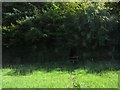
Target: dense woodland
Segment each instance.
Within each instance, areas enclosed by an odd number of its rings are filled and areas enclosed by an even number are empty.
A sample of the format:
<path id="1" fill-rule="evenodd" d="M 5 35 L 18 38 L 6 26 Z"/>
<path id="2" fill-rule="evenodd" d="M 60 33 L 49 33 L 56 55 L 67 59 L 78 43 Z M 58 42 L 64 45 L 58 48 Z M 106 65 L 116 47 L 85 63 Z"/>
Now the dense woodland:
<path id="1" fill-rule="evenodd" d="M 99 2 L 63 2 L 65 3 L 59 2 L 53 2 L 55 3 L 49 2 L 26 2 L 22 3 L 14 2 L 9 3 L 5 2 L 2 5 L 2 18 L 3 16 L 2 25 L 2 31 L 3 63 L 30 63 L 35 62 L 66 61 L 68 60 L 71 49 L 72 49 L 75 54 L 75 55 L 79 56 L 79 60 L 81 61 L 92 60 L 90 61 L 106 60 L 110 60 L 119 61 L 120 57 L 120 31 L 119 27 L 120 21 L 120 7 L 119 2 L 103 2 L 105 3 Z"/>

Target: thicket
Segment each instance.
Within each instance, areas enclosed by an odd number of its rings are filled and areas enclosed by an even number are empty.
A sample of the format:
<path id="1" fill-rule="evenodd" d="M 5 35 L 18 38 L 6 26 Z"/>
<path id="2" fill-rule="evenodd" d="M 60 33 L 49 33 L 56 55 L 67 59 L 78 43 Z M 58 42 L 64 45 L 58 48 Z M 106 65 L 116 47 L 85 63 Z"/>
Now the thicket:
<path id="1" fill-rule="evenodd" d="M 66 60 L 69 56 L 70 49 L 74 47 L 76 51 L 78 56 L 80 56 L 81 60 L 85 60 L 88 58 L 104 58 L 110 56 L 118 59 L 120 56 L 120 32 L 119 28 L 120 18 L 120 9 L 119 2 L 114 3 L 114 2 L 110 3 L 108 2 L 104 3 L 100 2 L 70 2 L 62 3 L 58 2 L 50 3 L 45 2 L 43 3 L 31 3 L 25 2 L 27 3 L 3 3 L 3 23 L 2 27 L 3 45 L 3 59 L 11 60 L 15 63 L 16 57 L 20 57 L 22 60 L 22 62 L 26 62 L 51 61 L 55 61 Z M 110 55 L 108 54 L 111 53 Z"/>

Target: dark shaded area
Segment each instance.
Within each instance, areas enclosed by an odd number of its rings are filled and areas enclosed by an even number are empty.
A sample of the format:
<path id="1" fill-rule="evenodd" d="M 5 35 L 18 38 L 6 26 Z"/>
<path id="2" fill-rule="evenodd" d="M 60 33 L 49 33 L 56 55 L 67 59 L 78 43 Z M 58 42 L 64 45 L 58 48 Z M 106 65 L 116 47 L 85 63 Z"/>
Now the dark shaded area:
<path id="1" fill-rule="evenodd" d="M 118 18 L 120 9 L 119 4 L 120 3 L 106 3 L 102 8 L 97 2 L 95 3 L 88 4 L 85 2 L 81 3 L 63 3 L 55 2 L 57 3 L 47 2 L 49 3 L 43 2 L 36 2 L 29 2 L 23 3 L 11 2 L 13 3 L 4 2 L 2 6 L 3 8 L 3 21 L 2 36 L 3 58 L 3 64 L 11 64 L 13 65 L 29 63 L 36 63 L 57 62 L 62 61 L 66 62 L 70 60 L 75 61 L 79 57 L 79 61 L 72 65 L 76 66 L 76 64 L 81 62 L 84 63 L 89 60 L 89 61 L 93 60 L 92 61 L 96 62 L 100 60 L 112 59 L 115 62 L 120 62 L 120 43 L 119 16 Z"/>
<path id="2" fill-rule="evenodd" d="M 77 51 L 76 47 L 71 47 L 69 55 L 69 59 L 72 64 L 73 62 L 73 65 L 76 65 L 79 61 L 79 56 L 77 55 Z"/>
<path id="3" fill-rule="evenodd" d="M 107 62 L 111 62 L 108 60 L 112 60 L 113 62 L 120 63 L 120 50 L 119 46 L 113 48 L 113 46 L 109 47 L 101 47 L 94 49 L 85 48 L 75 47 L 63 47 L 65 48 L 60 47 L 56 48 L 50 47 L 48 50 L 48 48 L 44 46 L 40 47 L 36 45 L 27 46 L 23 45 L 25 46 L 13 47 L 7 49 L 3 47 L 2 54 L 2 63 L 3 65 L 7 64 L 16 65 L 30 63 L 40 63 L 55 62 L 64 62 L 64 63 L 73 61 L 77 61 L 76 64 L 79 63 L 83 63 L 84 66 L 84 63 L 89 61 L 90 62 L 96 62 L 96 63 L 100 61 Z"/>
<path id="4" fill-rule="evenodd" d="M 116 71 L 120 70 L 120 68 L 119 64 L 109 60 L 110 62 L 101 61 L 97 62 L 91 62 L 93 61 L 89 62 L 91 61 L 86 62 L 83 64 L 82 62 L 78 63 L 75 65 L 71 64 L 73 63 L 63 62 L 50 62 L 46 63 L 28 64 L 12 65 L 7 65 L 3 66 L 3 69 L 8 68 L 14 69 L 6 74 L 7 75 L 12 75 L 10 76 L 19 75 L 27 75 L 33 73 L 35 71 L 41 71 L 50 72 L 54 70 L 59 71 L 66 71 L 70 73 L 71 73 L 77 69 L 83 69 L 88 70 L 87 73 L 98 73 L 96 74 L 106 71 L 110 71 L 108 70 L 112 71 Z"/>

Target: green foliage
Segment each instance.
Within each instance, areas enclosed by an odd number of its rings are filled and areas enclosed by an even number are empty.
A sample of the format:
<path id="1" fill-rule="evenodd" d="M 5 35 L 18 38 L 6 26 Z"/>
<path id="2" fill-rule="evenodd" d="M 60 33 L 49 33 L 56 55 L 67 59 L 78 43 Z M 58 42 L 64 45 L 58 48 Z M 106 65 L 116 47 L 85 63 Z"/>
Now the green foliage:
<path id="1" fill-rule="evenodd" d="M 3 3 L 3 14 L 5 15 L 3 18 L 3 47 L 8 48 L 22 46 L 36 46 L 36 49 L 41 48 L 46 48 L 46 50 L 52 50 L 52 52 L 56 52 L 56 49 L 58 49 L 58 53 L 60 53 L 59 49 L 63 48 L 64 49 L 75 47 L 81 49 L 85 48 L 89 50 L 94 49 L 105 46 L 113 45 L 118 45 L 119 39 L 119 34 L 116 35 L 111 33 L 115 32 L 114 33 L 120 32 L 118 30 L 118 25 L 119 21 L 118 17 L 119 13 L 113 11 L 116 8 L 120 9 L 119 8 L 116 3 L 111 3 L 113 4 L 97 2 L 96 3 L 90 2 L 70 2 L 60 3 L 56 2 L 54 3 L 18 3 Z M 10 11 L 6 8 L 11 7 L 9 8 L 13 11 Z M 20 8 L 20 7 L 24 7 L 25 8 Z"/>

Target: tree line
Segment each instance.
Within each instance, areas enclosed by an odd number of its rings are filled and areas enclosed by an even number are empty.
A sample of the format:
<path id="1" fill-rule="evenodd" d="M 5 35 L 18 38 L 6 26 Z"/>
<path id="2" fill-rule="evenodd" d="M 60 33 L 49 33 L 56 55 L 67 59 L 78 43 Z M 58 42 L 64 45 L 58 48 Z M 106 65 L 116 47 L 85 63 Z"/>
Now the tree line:
<path id="1" fill-rule="evenodd" d="M 63 60 L 69 56 L 70 48 L 74 48 L 77 53 L 77 55 L 81 57 L 83 61 L 87 58 L 103 58 L 109 56 L 109 52 L 111 52 L 110 56 L 112 56 L 117 59 L 120 58 L 120 32 L 119 28 L 120 20 L 120 9 L 119 2 L 63 2 L 65 3 L 59 2 L 23 2 L 25 3 L 12 2 L 10 3 L 4 2 L 2 6 L 3 12 L 2 36 L 3 38 L 3 55 L 7 53 L 9 57 L 19 57 L 24 58 L 23 62 L 34 61 L 45 61 Z M 14 62 L 15 59 L 10 59 Z"/>

